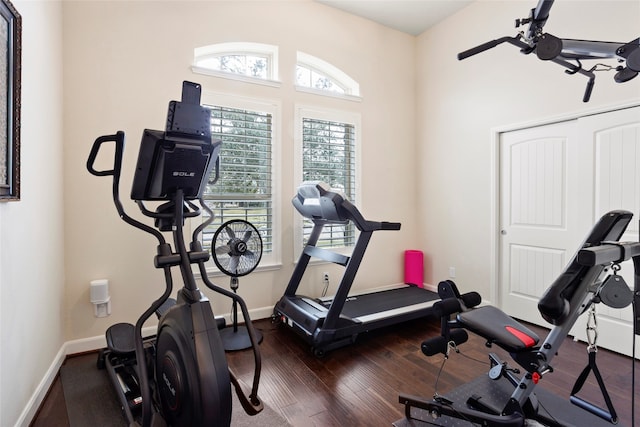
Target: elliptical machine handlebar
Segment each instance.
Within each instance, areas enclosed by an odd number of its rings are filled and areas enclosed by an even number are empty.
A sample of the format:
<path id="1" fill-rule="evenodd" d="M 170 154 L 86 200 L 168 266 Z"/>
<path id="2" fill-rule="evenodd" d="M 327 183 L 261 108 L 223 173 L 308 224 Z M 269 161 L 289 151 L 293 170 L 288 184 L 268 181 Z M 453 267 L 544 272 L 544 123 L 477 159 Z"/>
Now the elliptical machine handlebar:
<path id="1" fill-rule="evenodd" d="M 93 144 L 87 162 L 87 168 L 90 173 L 95 176 L 113 176 L 112 193 L 114 203 L 120 218 L 129 224 L 135 227 L 151 234 L 158 239 L 160 245 L 165 245 L 166 241 L 161 232 L 129 216 L 125 211 L 120 198 L 119 189 L 122 161 L 125 143 L 125 133 L 122 131 L 118 131 L 114 134 L 101 136 L 96 139 Z M 95 163 L 103 144 L 113 142 L 115 146 L 114 160 L 112 169 L 100 170 L 96 170 Z"/>
<path id="2" fill-rule="evenodd" d="M 113 135 L 107 135 L 99 137 L 96 139 L 91 149 L 87 162 L 87 168 L 89 172 L 95 176 L 106 176 L 113 175 L 115 179 L 119 180 L 121 170 L 122 154 L 124 147 L 124 132 L 120 131 Z M 95 169 L 94 164 L 101 147 L 104 142 L 115 142 L 115 150 L 114 165 L 112 169 L 99 171 Z"/>

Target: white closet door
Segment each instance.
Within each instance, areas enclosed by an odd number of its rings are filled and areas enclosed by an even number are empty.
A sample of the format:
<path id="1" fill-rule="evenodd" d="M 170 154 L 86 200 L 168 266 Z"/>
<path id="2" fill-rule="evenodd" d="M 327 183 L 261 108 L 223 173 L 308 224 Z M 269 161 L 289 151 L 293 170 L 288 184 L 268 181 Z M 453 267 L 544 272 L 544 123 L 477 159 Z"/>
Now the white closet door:
<path id="1" fill-rule="evenodd" d="M 592 150 L 584 146 L 589 144 L 577 139 L 577 122 L 573 120 L 549 125 L 503 133 L 500 138 L 500 189 L 501 197 L 500 220 L 500 305 L 503 310 L 514 317 L 537 324 L 545 324 L 537 308 L 538 299 L 562 270 L 581 242 L 593 223 L 590 195 L 593 191 L 592 180 L 582 178 L 591 173 L 589 169 L 592 164 Z"/>
<path id="2" fill-rule="evenodd" d="M 501 308 L 516 318 L 546 326 L 537 309 L 537 300 L 564 267 L 595 222 L 603 214 L 614 209 L 625 209 L 634 213 L 634 218 L 622 240 L 635 241 L 639 240 L 640 200 L 640 106 L 580 118 L 575 120 L 504 133 L 500 137 L 500 259 L 499 294 Z M 630 356 L 632 349 L 632 308 L 614 309 L 598 303 L 598 345 Z M 633 289 L 633 267 L 631 261 L 622 265 L 621 273 L 629 286 Z M 582 316 L 572 331 L 576 338 L 585 340 L 586 316 Z M 640 354 L 640 339 L 638 341 L 636 354 Z"/>
<path id="3" fill-rule="evenodd" d="M 593 196 L 593 207 L 596 217 L 615 209 L 626 209 L 635 215 L 621 241 L 638 241 L 639 237 L 638 221 L 640 220 L 640 107 L 636 107 L 578 119 L 578 138 L 594 141 L 594 171 L 593 180 L 595 184 Z M 632 306 L 622 309 L 613 309 L 599 303 L 596 308 L 598 328 L 598 345 L 631 356 L 632 348 Z M 629 287 L 633 290 L 633 263 L 629 261 L 622 265 L 622 274 Z M 586 340 L 586 316 L 582 316 L 572 332 L 578 339 Z M 637 348 L 636 354 L 640 354 L 640 338 Z"/>

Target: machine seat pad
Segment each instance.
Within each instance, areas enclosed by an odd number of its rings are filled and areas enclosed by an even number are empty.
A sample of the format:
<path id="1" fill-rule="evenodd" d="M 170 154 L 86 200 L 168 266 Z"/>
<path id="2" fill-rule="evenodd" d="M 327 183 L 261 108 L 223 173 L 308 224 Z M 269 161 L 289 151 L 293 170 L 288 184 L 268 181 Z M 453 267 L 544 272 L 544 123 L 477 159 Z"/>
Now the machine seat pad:
<path id="1" fill-rule="evenodd" d="M 457 315 L 457 319 L 464 327 L 506 350 L 510 352 L 517 352 L 530 349 L 538 343 L 540 339 L 535 333 L 518 322 L 499 309 L 493 306 L 483 306 L 469 311 L 462 312 Z"/>

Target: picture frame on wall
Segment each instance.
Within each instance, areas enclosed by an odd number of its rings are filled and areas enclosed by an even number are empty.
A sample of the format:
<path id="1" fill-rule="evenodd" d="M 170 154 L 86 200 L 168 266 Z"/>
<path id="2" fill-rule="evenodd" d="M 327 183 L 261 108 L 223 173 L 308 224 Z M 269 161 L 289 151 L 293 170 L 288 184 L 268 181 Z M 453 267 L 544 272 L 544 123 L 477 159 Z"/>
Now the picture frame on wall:
<path id="1" fill-rule="evenodd" d="M 0 137 L 0 201 L 20 200 L 20 106 L 21 84 L 21 38 L 22 26 L 21 17 L 10 1 L 6 0 L 0 0 Z"/>

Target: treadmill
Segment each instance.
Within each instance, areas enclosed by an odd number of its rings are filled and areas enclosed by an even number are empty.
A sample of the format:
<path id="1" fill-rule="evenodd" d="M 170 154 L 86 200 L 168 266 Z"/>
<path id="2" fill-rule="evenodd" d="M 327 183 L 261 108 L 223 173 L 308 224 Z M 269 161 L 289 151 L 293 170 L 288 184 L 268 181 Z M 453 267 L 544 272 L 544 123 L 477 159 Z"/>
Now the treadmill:
<path id="1" fill-rule="evenodd" d="M 365 219 L 356 207 L 340 192 L 332 189 L 325 183 L 317 181 L 308 181 L 301 184 L 292 202 L 299 213 L 315 224 L 282 298 L 278 301 L 274 309 L 274 319 L 289 327 L 310 344 L 315 355 L 321 358 L 328 351 L 354 343 L 359 333 L 430 315 L 433 311 L 432 305 L 439 300 L 439 294 L 414 285 L 407 285 L 397 288 L 355 295 L 349 293 L 373 232 L 381 230 L 400 230 L 401 223 L 369 221 Z M 311 258 L 336 263 L 346 268 L 333 298 L 313 298 L 295 294 Z M 348 256 L 316 246 L 325 225 L 346 224 L 353 223 L 359 232 L 352 254 Z"/>

